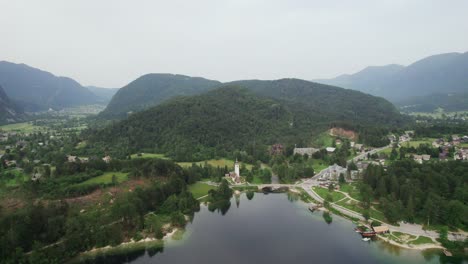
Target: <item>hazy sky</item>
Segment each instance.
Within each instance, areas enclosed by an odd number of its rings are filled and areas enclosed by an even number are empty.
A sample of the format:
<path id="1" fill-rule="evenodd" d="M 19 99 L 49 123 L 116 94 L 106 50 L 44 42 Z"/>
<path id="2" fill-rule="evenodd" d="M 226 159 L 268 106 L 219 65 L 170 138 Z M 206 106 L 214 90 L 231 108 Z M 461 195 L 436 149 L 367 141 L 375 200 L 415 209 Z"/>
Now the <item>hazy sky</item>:
<path id="1" fill-rule="evenodd" d="M 406 65 L 426 56 L 440 53 L 468 51 L 468 0 L 386 0 L 319 1 L 307 0 L 186 0 L 155 1 L 83 0 L 0 0 L 0 60 L 25 63 L 51 72 L 57 75 L 72 77 L 84 85 L 94 85 L 108 87 L 120 87 L 145 73 L 158 72 L 177 73 L 226 81 L 240 79 L 276 79 L 286 77 L 309 79 L 333 77 L 343 73 L 353 73 L 369 65 L 381 65 L 395 63 Z"/>

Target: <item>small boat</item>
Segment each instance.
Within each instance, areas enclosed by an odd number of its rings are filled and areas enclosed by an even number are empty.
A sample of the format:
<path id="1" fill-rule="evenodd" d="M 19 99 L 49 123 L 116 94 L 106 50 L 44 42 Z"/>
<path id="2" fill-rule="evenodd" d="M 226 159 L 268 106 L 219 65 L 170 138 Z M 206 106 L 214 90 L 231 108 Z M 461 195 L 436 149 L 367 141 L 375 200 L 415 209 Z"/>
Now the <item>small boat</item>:
<path id="1" fill-rule="evenodd" d="M 361 235 L 364 237 L 372 237 L 376 235 L 376 233 L 372 231 L 364 231 L 366 232 L 362 232 Z"/>
<path id="2" fill-rule="evenodd" d="M 371 240 L 371 238 L 367 237 L 366 237 L 362 239 L 362 241 L 367 242 Z"/>

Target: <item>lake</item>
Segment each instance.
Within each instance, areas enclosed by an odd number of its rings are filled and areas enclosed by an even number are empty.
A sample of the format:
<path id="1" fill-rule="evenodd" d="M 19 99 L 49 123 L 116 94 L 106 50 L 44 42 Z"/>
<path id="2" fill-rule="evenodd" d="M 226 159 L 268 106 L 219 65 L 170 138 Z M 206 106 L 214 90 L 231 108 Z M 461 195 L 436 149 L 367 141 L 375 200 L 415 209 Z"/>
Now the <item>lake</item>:
<path id="1" fill-rule="evenodd" d="M 359 234 L 353 231 L 354 226 L 350 221 L 337 216 L 333 216 L 333 222 L 329 224 L 325 223 L 321 212 L 310 213 L 306 204 L 290 194 L 268 194 L 256 193 L 253 199 L 249 201 L 243 193 L 238 199 L 232 198 L 230 208 L 224 216 L 218 212 L 209 212 L 206 206 L 202 206 L 200 212 L 196 213 L 192 222 L 188 224 L 182 240 L 166 242 L 164 248 L 157 250 L 143 251 L 123 256 L 102 258 L 95 261 L 103 263 L 117 262 L 144 263 L 221 263 L 225 264 L 256 263 L 357 263 L 363 264 L 370 263 L 434 263 L 447 262 L 445 257 L 440 255 L 440 251 L 428 251 L 424 252 L 399 248 L 380 241 L 363 242 Z"/>

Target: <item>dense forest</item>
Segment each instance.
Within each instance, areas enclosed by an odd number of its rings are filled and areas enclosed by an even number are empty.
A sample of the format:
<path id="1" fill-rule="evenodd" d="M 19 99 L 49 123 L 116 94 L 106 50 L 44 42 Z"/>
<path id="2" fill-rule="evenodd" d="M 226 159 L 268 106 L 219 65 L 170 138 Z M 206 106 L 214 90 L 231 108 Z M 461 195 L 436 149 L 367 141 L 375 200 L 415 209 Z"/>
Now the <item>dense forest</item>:
<path id="1" fill-rule="evenodd" d="M 270 145 L 277 143 L 307 145 L 312 141 L 312 137 L 326 130 L 332 125 L 347 122 L 348 127 L 357 129 L 365 135 L 362 140 L 372 145 L 380 146 L 388 143 L 386 138 L 390 125 L 395 126 L 403 125 L 406 121 L 391 104 L 382 99 L 343 89 L 330 87 L 315 87 L 313 83 L 297 80 L 285 80 L 259 85 L 245 83 L 247 88 L 228 86 L 196 96 L 176 98 L 148 110 L 132 115 L 126 120 L 114 124 L 101 130 L 91 129 L 83 132 L 83 139 L 91 142 L 82 151 L 88 155 L 108 153 L 115 157 L 125 157 L 136 152 L 163 153 L 177 161 L 193 161 L 225 156 L 237 150 L 245 150 L 257 160 L 261 160 Z M 280 92 L 287 88 L 287 92 Z"/>
<path id="2" fill-rule="evenodd" d="M 468 225 L 468 163 L 459 161 L 438 162 L 418 164 L 411 160 L 399 160 L 392 163 L 385 171 L 383 167 L 370 165 L 364 174 L 361 189 L 361 193 L 365 201 L 377 200 L 379 203 L 378 208 L 383 211 L 387 220 L 393 223 L 402 220 L 430 225 L 446 225 L 453 228 L 461 228 L 466 229 Z"/>
<path id="3" fill-rule="evenodd" d="M 23 207 L 13 212 L 0 212 L 0 257 L 3 263 L 57 263 L 65 261 L 79 253 L 95 247 L 102 247 L 108 245 L 118 245 L 126 239 L 133 238 L 137 240 L 147 236 L 162 239 L 164 226 L 168 223 L 175 227 L 184 227 L 186 223 L 185 215 L 192 216 L 194 212 L 199 211 L 199 203 L 187 190 L 187 183 L 194 181 L 181 168 L 170 161 L 160 160 L 137 160 L 129 164 L 121 165 L 133 170 L 131 177 L 138 179 L 146 179 L 150 184 L 144 188 L 137 187 L 134 191 L 123 193 L 107 204 L 99 204 L 89 207 L 84 210 L 70 206 L 64 199 L 49 200 L 45 203 L 41 201 L 36 202 L 30 201 Z M 47 190 L 49 182 L 35 187 L 36 192 Z M 69 178 L 64 175 L 59 177 L 64 178 Z M 95 166 L 90 164 L 88 169 Z"/>

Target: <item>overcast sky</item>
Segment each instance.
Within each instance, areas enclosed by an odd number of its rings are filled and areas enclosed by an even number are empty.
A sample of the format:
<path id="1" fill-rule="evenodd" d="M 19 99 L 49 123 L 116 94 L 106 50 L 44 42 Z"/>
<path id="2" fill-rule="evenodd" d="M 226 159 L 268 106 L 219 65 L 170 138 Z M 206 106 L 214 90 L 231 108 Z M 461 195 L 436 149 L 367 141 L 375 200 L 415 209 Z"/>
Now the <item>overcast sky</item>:
<path id="1" fill-rule="evenodd" d="M 286 77 L 293 77 L 305 79 L 327 78 L 346 73 L 353 73 L 369 65 L 383 65 L 393 63 L 406 65 L 426 56 L 440 53 L 468 51 L 468 0 L 437 1 L 423 0 L 352 0 L 333 1 L 291 0 L 172 0 L 168 1 L 70 0 L 0 0 L 0 59 L 29 65 L 49 71 L 57 75 L 72 77 L 84 85 L 93 85 L 107 87 L 121 87 L 143 74 L 154 72 L 176 73 L 227 81 L 241 79 L 276 79 Z"/>

